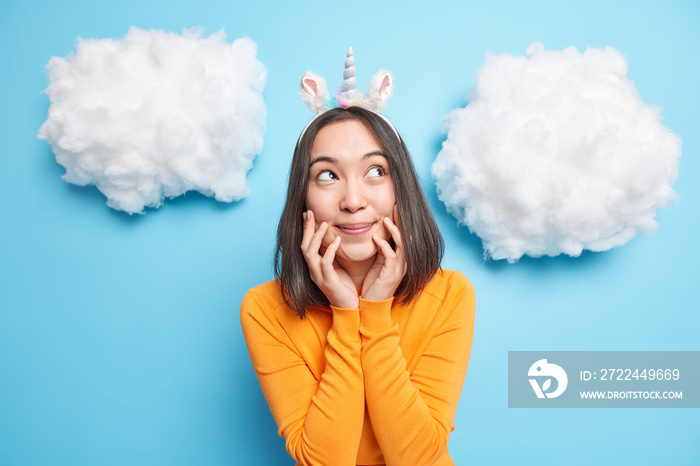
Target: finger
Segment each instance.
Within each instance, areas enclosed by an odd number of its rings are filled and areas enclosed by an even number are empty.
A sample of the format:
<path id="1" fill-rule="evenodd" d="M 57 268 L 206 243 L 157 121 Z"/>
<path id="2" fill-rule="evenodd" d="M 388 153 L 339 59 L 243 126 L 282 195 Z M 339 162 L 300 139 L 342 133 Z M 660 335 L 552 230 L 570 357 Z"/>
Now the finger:
<path id="1" fill-rule="evenodd" d="M 312 280 L 316 283 L 322 279 L 322 274 L 320 261 L 321 257 L 319 253 L 320 240 L 314 244 L 314 240 L 318 237 L 322 239 L 324 231 L 320 231 L 326 226 L 325 222 L 320 226 L 319 230 L 315 230 L 315 215 L 310 209 L 306 214 L 304 229 L 304 234 L 301 248 L 305 258 Z"/>
<path id="2" fill-rule="evenodd" d="M 403 265 L 406 261 L 399 261 L 395 252 L 387 241 L 376 235 L 373 235 L 373 239 L 380 249 L 380 254 L 378 254 L 375 263 L 380 269 L 379 274 L 376 278 L 376 283 L 384 282 L 389 283 L 395 282 L 396 286 L 398 283 L 405 274 L 405 269 Z M 395 287 L 393 288 L 392 293 L 395 291 Z"/>
<path id="3" fill-rule="evenodd" d="M 341 242 L 341 239 L 338 235 L 333 241 L 326 249 L 325 253 L 321 259 L 321 268 L 325 278 L 331 277 L 334 274 L 336 274 L 334 266 L 335 255 L 338 248 Z"/>
<path id="4" fill-rule="evenodd" d="M 378 234 L 373 234 L 372 238 L 379 248 L 382 256 L 384 256 L 386 262 L 395 260 L 396 256 L 395 252 L 387 241 L 381 238 Z"/>
<path id="5" fill-rule="evenodd" d="M 313 211 L 309 210 L 303 213 L 305 219 L 303 225 L 303 232 L 302 241 L 301 245 L 302 251 L 306 252 L 308 248 L 314 233 L 315 233 L 315 217 Z"/>
<path id="6" fill-rule="evenodd" d="M 307 254 L 313 255 L 315 256 L 319 255 L 319 252 L 323 238 L 328 229 L 328 225 L 324 220 L 319 227 L 313 235 L 307 250 Z"/>
<path id="7" fill-rule="evenodd" d="M 392 220 L 393 222 L 396 226 L 399 232 L 399 234 L 398 234 L 400 238 L 401 248 L 404 246 L 402 234 L 402 223 L 401 218 L 399 212 L 398 205 L 397 203 L 394 207 L 394 215 Z"/>
<path id="8" fill-rule="evenodd" d="M 322 257 L 319 253 L 319 243 L 314 243 L 314 240 L 321 228 L 312 235 L 306 235 L 310 237 L 308 238 L 306 248 L 302 248 L 305 260 L 309 269 L 310 275 L 312 279 L 317 285 L 321 286 L 323 275 L 321 265 L 321 261 Z M 323 227 L 322 223 L 321 227 Z"/>
<path id="9" fill-rule="evenodd" d="M 404 244 L 402 235 L 400 230 L 399 225 L 395 224 L 389 219 L 387 218 L 384 223 L 385 223 L 386 227 L 391 234 L 395 244 L 395 248 L 396 258 L 398 262 L 402 264 L 403 269 L 404 273 L 407 268 Z M 395 207 L 396 212 L 398 212 L 397 208 Z"/>
<path id="10" fill-rule="evenodd" d="M 399 215 L 398 204 L 395 204 L 393 211 L 393 223 L 400 229 L 401 222 L 400 219 Z"/>
<path id="11" fill-rule="evenodd" d="M 396 245 L 397 252 L 399 249 L 403 250 L 403 241 L 400 229 L 399 229 L 398 225 L 394 224 L 388 217 L 384 217 L 384 224 L 387 229 L 391 234 L 392 239 Z"/>
<path id="12" fill-rule="evenodd" d="M 384 255 L 382 254 L 377 254 L 375 258 L 375 260 L 373 264 L 375 266 L 383 266 L 385 263 L 386 259 Z"/>

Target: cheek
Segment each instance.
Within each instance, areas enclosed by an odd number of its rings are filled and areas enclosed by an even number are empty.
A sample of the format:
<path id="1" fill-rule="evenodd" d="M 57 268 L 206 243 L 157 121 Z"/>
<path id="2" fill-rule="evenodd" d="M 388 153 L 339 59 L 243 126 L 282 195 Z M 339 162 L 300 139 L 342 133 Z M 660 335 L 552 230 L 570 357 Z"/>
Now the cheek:
<path id="1" fill-rule="evenodd" d="M 394 192 L 392 188 L 391 190 L 386 191 L 382 197 L 377 207 L 378 211 L 384 216 L 389 217 L 394 222 L 394 208 L 396 205 L 396 197 Z"/>
<path id="2" fill-rule="evenodd" d="M 306 197 L 306 209 L 313 211 L 317 226 L 324 221 L 328 221 L 329 217 L 329 196 L 324 195 L 311 187 L 309 187 Z"/>
<path id="3" fill-rule="evenodd" d="M 331 196 L 326 193 L 325 194 L 315 192 L 311 187 L 306 195 L 306 209 L 311 210 L 314 214 L 316 225 L 316 231 L 320 227 L 321 223 L 325 221 L 331 224 L 332 213 L 333 213 Z M 331 233 L 329 228 L 322 241 L 322 247 L 327 247 L 333 240 L 335 236 Z"/>
<path id="4" fill-rule="evenodd" d="M 335 237 L 330 231 L 327 231 L 322 240 L 321 246 L 325 249 L 326 248 L 331 244 Z"/>

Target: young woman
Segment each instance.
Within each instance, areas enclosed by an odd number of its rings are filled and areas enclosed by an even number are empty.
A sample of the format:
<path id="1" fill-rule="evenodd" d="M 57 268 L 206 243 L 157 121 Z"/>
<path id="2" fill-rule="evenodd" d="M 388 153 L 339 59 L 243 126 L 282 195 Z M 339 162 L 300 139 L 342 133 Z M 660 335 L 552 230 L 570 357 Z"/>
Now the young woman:
<path id="1" fill-rule="evenodd" d="M 254 369 L 289 453 L 301 465 L 452 465 L 447 444 L 467 368 L 474 324 L 474 295 L 472 286 L 462 273 L 440 269 L 443 248 L 442 239 L 424 197 L 406 147 L 394 128 L 382 116 L 361 107 L 331 109 L 315 118 L 300 137 L 293 157 L 286 203 L 278 228 L 276 259 L 276 279 L 248 291 L 241 306 L 241 323 Z"/>

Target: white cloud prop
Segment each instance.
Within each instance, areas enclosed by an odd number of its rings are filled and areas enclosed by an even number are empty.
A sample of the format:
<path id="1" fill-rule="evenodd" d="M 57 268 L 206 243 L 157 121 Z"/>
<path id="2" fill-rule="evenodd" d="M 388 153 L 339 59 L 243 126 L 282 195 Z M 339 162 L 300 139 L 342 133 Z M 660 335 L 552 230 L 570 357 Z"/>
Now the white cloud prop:
<path id="1" fill-rule="evenodd" d="M 559 51 L 545 51 L 541 43 L 532 43 L 527 51 L 527 57 L 509 55 L 487 56 L 484 66 L 478 71 L 476 88 L 471 90 L 467 107 L 454 110 L 446 116 L 444 128 L 447 138 L 432 167 L 439 195 L 450 213 L 482 239 L 485 256 L 514 262 L 524 255 L 533 256 L 580 255 L 583 249 L 602 251 L 625 244 L 640 232 L 647 234 L 656 230 L 655 211 L 677 197 L 671 186 L 678 173 L 681 139 L 661 124 L 661 109 L 643 103 L 633 82 L 626 77 L 627 67 L 625 57 L 613 48 L 587 49 L 583 54 L 572 47 Z"/>
<path id="2" fill-rule="evenodd" d="M 108 198 L 107 206 L 130 213 L 143 213 L 144 206 L 159 207 L 165 197 L 173 198 L 193 189 L 225 203 L 240 199 L 248 194 L 246 174 L 252 166 L 253 159 L 262 149 L 266 112 L 262 94 L 267 72 L 256 56 L 258 46 L 248 38 L 238 39 L 227 45 L 224 31 L 206 37 L 198 30 L 184 30 L 182 35 L 132 27 L 124 39 L 78 39 L 75 54 L 66 58 L 52 57 L 47 66 L 50 82 L 47 91 L 51 101 L 48 118 L 37 135 L 51 144 L 57 161 L 66 168 L 64 180 L 80 185 L 94 184 Z"/>

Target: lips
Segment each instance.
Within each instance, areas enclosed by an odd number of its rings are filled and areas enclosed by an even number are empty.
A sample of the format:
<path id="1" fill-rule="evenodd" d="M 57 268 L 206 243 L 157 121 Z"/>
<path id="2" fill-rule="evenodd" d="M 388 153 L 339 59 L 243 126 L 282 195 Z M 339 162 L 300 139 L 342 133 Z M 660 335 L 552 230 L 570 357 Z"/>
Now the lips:
<path id="1" fill-rule="evenodd" d="M 358 223 L 340 224 L 336 224 L 335 227 L 343 233 L 349 235 L 361 235 L 369 232 L 375 222 L 370 223 Z"/>

